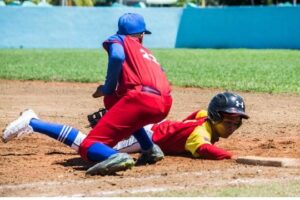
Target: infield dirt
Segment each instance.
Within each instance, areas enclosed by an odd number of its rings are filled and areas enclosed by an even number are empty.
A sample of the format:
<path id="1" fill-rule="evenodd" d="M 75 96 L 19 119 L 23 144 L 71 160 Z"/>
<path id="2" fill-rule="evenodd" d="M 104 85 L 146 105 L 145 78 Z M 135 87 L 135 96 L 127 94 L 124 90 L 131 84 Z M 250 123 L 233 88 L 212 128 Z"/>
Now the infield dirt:
<path id="1" fill-rule="evenodd" d="M 267 167 L 237 164 L 233 160 L 217 161 L 194 159 L 187 156 L 173 156 L 167 155 L 164 160 L 154 165 L 136 167 L 125 172 L 121 172 L 114 176 L 85 176 L 85 171 L 92 164 L 83 161 L 73 150 L 52 139 L 40 134 L 36 134 L 14 139 L 7 144 L 0 142 L 0 196 L 108 196 L 131 195 L 142 193 L 175 190 L 181 190 L 224 187 L 234 185 L 252 184 L 274 182 L 283 182 L 291 180 L 300 180 L 300 168 Z M 237 92 L 245 98 L 247 112 L 250 116 L 249 120 L 244 121 L 243 126 L 229 138 L 220 140 L 216 145 L 240 156 L 256 156 L 279 157 L 300 158 L 300 96 L 288 94 L 269 94 Z M 2 129 L 13 120 L 26 108 L 32 108 L 38 114 L 41 119 L 52 122 L 66 124 L 75 127 L 84 133 L 88 133 L 86 115 L 96 110 L 103 105 L 101 99 L 93 99 L 91 95 L 98 84 L 65 83 L 30 81 L 16 81 L 0 80 L 0 128 Z M 217 90 L 173 87 L 173 93 L 174 103 L 167 119 L 178 120 L 182 119 L 195 110 L 206 107 L 212 96 L 222 90 Z M 133 154 L 135 158 L 139 155 Z"/>

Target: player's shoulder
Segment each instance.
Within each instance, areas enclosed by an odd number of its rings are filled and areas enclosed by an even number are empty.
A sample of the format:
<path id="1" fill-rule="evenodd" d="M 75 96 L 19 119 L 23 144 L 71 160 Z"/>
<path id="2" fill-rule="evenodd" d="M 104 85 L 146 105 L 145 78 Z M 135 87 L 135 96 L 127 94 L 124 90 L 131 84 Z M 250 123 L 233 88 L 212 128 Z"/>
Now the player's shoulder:
<path id="1" fill-rule="evenodd" d="M 124 43 L 125 36 L 123 35 L 122 35 L 117 34 L 113 35 L 107 38 L 107 40 L 105 40 L 105 42 L 110 43 L 118 42 L 119 43 Z"/>
<path id="2" fill-rule="evenodd" d="M 198 119 L 202 118 L 206 118 L 208 115 L 208 114 L 207 110 L 199 110 L 196 114 L 195 118 Z"/>

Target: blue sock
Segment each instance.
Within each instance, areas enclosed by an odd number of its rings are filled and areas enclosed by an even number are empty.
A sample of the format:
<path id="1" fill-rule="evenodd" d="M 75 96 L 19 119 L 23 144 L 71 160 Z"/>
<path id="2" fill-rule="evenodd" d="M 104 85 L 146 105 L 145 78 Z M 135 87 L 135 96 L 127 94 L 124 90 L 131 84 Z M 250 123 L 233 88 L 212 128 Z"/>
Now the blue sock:
<path id="1" fill-rule="evenodd" d="M 30 124 L 29 124 L 33 129 L 36 132 L 42 133 L 67 145 L 78 151 L 78 149 L 81 143 L 86 136 L 80 132 L 76 129 L 66 125 L 57 124 L 46 122 L 36 119 L 31 119 Z"/>
<path id="2" fill-rule="evenodd" d="M 117 153 L 119 152 L 115 150 L 106 145 L 99 142 L 97 142 L 90 146 L 87 152 L 87 158 L 92 161 L 96 162 L 100 162 L 105 160 L 111 156 L 112 155 Z"/>
<path id="3" fill-rule="evenodd" d="M 153 143 L 151 139 L 149 137 L 144 129 L 145 128 L 141 128 L 141 129 L 134 133 L 134 136 L 139 143 L 141 147 L 141 149 L 146 151 L 147 150 L 148 150 L 153 147 Z"/>

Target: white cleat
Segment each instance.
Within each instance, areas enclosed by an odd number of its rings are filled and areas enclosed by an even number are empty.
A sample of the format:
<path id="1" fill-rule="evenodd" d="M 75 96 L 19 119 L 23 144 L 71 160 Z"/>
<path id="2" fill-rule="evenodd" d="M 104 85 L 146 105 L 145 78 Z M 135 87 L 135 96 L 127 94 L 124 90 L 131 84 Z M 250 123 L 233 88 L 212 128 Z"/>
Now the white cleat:
<path id="1" fill-rule="evenodd" d="M 2 141 L 6 143 L 7 142 L 16 137 L 20 137 L 22 135 L 33 133 L 33 129 L 29 124 L 31 119 L 36 118 L 34 119 L 39 119 L 36 113 L 34 113 L 34 111 L 30 109 L 27 109 L 20 114 L 20 117 L 12 122 L 5 128 L 3 132 Z"/>

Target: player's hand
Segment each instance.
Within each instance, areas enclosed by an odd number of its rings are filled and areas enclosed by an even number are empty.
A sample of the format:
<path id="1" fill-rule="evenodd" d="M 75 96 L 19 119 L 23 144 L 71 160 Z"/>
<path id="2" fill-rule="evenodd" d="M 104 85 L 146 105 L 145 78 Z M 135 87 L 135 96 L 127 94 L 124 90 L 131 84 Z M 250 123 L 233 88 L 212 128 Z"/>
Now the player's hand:
<path id="1" fill-rule="evenodd" d="M 92 94 L 93 99 L 94 98 L 98 98 L 104 96 L 104 94 L 103 94 L 101 89 L 103 85 L 99 85 L 101 86 L 97 87 L 96 91 Z"/>

